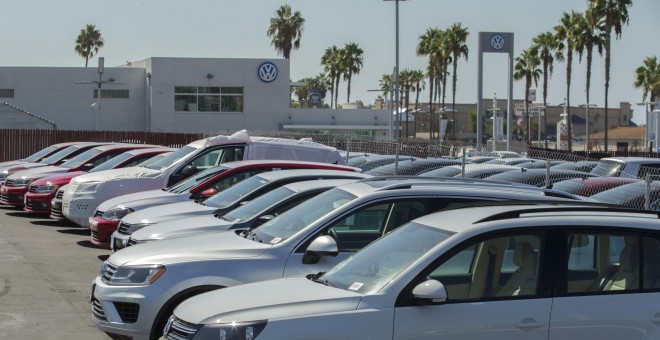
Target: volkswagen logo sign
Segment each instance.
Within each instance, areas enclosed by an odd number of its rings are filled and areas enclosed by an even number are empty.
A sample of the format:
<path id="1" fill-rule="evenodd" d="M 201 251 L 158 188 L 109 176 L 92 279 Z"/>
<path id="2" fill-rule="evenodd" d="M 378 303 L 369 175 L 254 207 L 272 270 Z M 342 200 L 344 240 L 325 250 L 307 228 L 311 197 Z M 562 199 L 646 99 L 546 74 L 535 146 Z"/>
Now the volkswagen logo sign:
<path id="1" fill-rule="evenodd" d="M 490 40 L 491 47 L 496 50 L 500 50 L 504 47 L 505 41 L 504 37 L 503 36 L 499 34 L 496 34 L 492 36 Z"/>
<path id="2" fill-rule="evenodd" d="M 277 78 L 278 72 L 276 65 L 271 62 L 266 61 L 268 62 L 263 62 L 258 68 L 257 73 L 259 78 L 263 81 L 268 83 L 273 81 Z"/>

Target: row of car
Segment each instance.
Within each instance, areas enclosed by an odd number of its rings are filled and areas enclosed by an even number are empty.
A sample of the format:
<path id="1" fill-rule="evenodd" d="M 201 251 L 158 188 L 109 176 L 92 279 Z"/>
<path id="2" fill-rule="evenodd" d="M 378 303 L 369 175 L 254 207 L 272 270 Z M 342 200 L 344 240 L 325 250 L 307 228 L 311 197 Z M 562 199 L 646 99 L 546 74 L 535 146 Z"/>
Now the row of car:
<path id="1" fill-rule="evenodd" d="M 436 338 L 443 335 L 488 337 L 486 330 L 514 338 L 556 333 L 559 338 L 595 335 L 591 326 L 571 333 L 565 326 L 580 320 L 548 308 L 558 298 L 575 297 L 571 303 L 593 297 L 595 302 L 608 305 L 616 296 L 643 294 L 656 300 L 644 301 L 643 313 L 648 313 L 657 302 L 656 269 L 660 272 L 660 257 L 651 256 L 658 245 L 658 214 L 598 204 L 593 200 L 562 191 L 502 181 L 487 181 L 477 178 L 392 177 L 374 176 L 358 168 L 339 165 L 346 157 L 307 141 L 262 140 L 244 135 L 220 138 L 224 141 L 211 146 L 205 142 L 178 160 L 171 159 L 154 166 L 109 170 L 75 177 L 69 186 L 60 189 L 63 215 L 91 229 L 93 243 L 115 249 L 92 284 L 92 313 L 95 324 L 112 337 L 190 339 L 300 338 L 315 334 L 323 338 Z M 647 329 L 655 322 L 639 313 L 610 326 L 628 338 L 626 326 L 633 320 Z M 263 160 L 228 161 L 263 147 Z M 582 314 L 601 324 L 610 319 L 595 307 Z M 469 316 L 498 314 L 489 327 Z M 86 221 L 70 211 L 73 204 L 77 210 L 92 211 Z M 435 320 L 446 313 L 453 315 L 445 323 Z M 313 160 L 299 161 L 313 153 Z"/>

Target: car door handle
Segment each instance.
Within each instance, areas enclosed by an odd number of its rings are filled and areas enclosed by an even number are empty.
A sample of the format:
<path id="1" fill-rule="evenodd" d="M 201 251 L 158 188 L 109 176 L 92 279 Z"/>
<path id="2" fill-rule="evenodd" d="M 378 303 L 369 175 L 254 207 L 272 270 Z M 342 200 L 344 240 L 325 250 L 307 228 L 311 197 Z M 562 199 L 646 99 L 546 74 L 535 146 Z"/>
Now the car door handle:
<path id="1" fill-rule="evenodd" d="M 537 321 L 533 318 L 524 318 L 518 323 L 517 323 L 516 327 L 522 329 L 539 328 L 545 326 L 546 323 L 541 321 Z"/>

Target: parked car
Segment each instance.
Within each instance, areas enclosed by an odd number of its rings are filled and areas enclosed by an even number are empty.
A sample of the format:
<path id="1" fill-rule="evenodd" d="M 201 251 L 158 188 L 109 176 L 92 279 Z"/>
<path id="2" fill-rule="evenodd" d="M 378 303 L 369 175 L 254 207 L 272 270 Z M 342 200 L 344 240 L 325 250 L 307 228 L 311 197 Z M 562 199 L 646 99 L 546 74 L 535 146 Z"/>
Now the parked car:
<path id="1" fill-rule="evenodd" d="M 645 209 L 657 211 L 660 211 L 660 181 L 651 182 L 648 186 L 645 180 L 637 182 L 623 185 L 589 196 L 593 199 L 599 202 L 612 204 L 637 209 Z"/>
<path id="2" fill-rule="evenodd" d="M 527 162 L 517 163 L 515 165 L 523 168 L 530 169 L 544 169 L 548 167 L 548 163 L 549 164 L 551 168 L 552 166 L 562 164 L 568 162 L 561 160 L 549 160 L 537 159 L 533 159 Z"/>
<path id="3" fill-rule="evenodd" d="M 35 163 L 47 157 L 56 152 L 69 146 L 77 144 L 77 142 L 67 142 L 65 143 L 59 143 L 51 145 L 32 154 L 23 159 L 1 162 L 0 163 L 0 185 L 3 183 L 7 173 L 1 171 L 6 168 L 10 168 L 21 164 L 28 163 Z"/>
<path id="4" fill-rule="evenodd" d="M 250 137 L 244 129 L 230 136 L 217 136 L 194 142 L 170 154 L 148 168 L 138 167 L 110 170 L 98 173 L 79 176 L 72 180 L 62 198 L 62 212 L 70 220 L 83 227 L 89 227 L 89 221 L 100 204 L 111 198 L 131 193 L 168 187 L 198 172 L 226 162 L 253 159 L 280 159 L 314 161 L 335 164 L 345 164 L 340 154 L 336 149 L 305 139 L 297 141 L 285 139 L 261 137 Z"/>
<path id="5" fill-rule="evenodd" d="M 338 187 L 312 198 L 254 229 L 246 231 L 229 231 L 173 238 L 133 246 L 114 253 L 105 261 L 92 287 L 92 312 L 94 323 L 103 331 L 115 337 L 128 336 L 137 339 L 155 338 L 160 335 L 175 307 L 186 298 L 211 290 L 251 282 L 284 277 L 301 277 L 307 274 L 327 270 L 384 234 L 413 219 L 449 206 L 477 201 L 510 200 L 562 200 L 557 197 L 546 196 L 546 190 L 531 187 L 524 188 L 513 185 L 471 184 L 464 180 L 445 180 L 419 179 L 394 180 L 376 177 Z M 324 256 L 323 250 L 330 234 L 336 243 L 334 256 Z M 576 197 L 566 194 L 562 197 Z"/>
<path id="6" fill-rule="evenodd" d="M 425 172 L 418 174 L 422 177 L 454 177 L 475 178 L 482 179 L 500 173 L 510 171 L 519 171 L 522 169 L 517 166 L 498 164 L 475 164 L 469 163 L 464 166 L 460 165 L 449 166 Z M 464 176 L 462 175 L 464 170 Z"/>
<path id="7" fill-rule="evenodd" d="M 25 206 L 25 196 L 28 191 L 29 185 L 36 180 L 57 174 L 79 172 L 85 172 L 102 163 L 126 151 L 139 148 L 154 147 L 153 145 L 141 144 L 127 144 L 119 143 L 117 144 L 111 144 L 101 145 L 90 148 L 79 154 L 58 165 L 38 166 L 15 172 L 7 177 L 6 181 L 0 189 L 0 204 L 7 204 L 22 208 Z"/>
<path id="8" fill-rule="evenodd" d="M 187 299 L 175 309 L 164 330 L 163 339 L 213 339 L 217 338 L 290 339 L 316 335 L 329 339 L 611 339 L 655 339 L 660 298 L 660 224 L 657 213 L 639 212 L 609 207 L 550 203 L 494 206 L 450 210 L 421 217 L 393 231 L 326 272 L 304 278 L 290 278 L 251 283 L 209 292 Z M 320 250 L 326 257 L 337 252 L 332 240 L 328 238 L 328 245 Z"/>
<path id="9" fill-rule="evenodd" d="M 648 175 L 656 177 L 660 176 L 660 158 L 632 157 L 610 157 L 601 159 L 599 163 L 591 172 L 593 174 L 604 177 L 615 177 L 644 178 Z"/>
<path id="10" fill-rule="evenodd" d="M 109 143 L 83 142 L 78 142 L 61 149 L 54 153 L 35 162 L 24 162 L 15 165 L 4 167 L 0 173 L 0 181 L 3 185 L 8 176 L 16 172 L 30 169 L 38 167 L 42 167 L 51 165 L 56 166 L 61 164 L 67 161 L 71 158 L 85 151 L 90 148 L 97 146 L 108 144 Z"/>
<path id="11" fill-rule="evenodd" d="M 165 222 L 190 218 L 196 216 L 211 216 L 217 214 L 222 215 L 251 200 L 282 186 L 290 183 L 315 179 L 364 179 L 372 176 L 360 173 L 341 170 L 305 169 L 284 170 L 265 172 L 252 176 L 219 192 L 202 202 L 188 201 L 155 206 L 131 213 L 122 218 L 116 231 L 111 234 L 111 247 L 114 252 L 125 247 L 132 233 L 147 226 L 151 226 Z"/>
<path id="12" fill-rule="evenodd" d="M 99 205 L 94 214 L 89 220 L 91 233 L 91 242 L 98 246 L 111 248 L 111 236 L 117 229 L 122 218 L 131 213 L 153 207 L 174 203 L 192 201 L 201 202 L 223 190 L 228 188 L 248 178 L 264 172 L 293 169 L 333 170 L 355 172 L 360 169 L 342 165 L 313 162 L 282 160 L 248 160 L 244 161 L 228 162 L 201 172 L 165 189 L 150 190 L 119 196 L 108 200 Z"/>
<path id="13" fill-rule="evenodd" d="M 90 173 L 107 170 L 114 168 L 121 168 L 134 166 L 158 154 L 174 151 L 173 149 L 160 147 L 148 147 L 129 150 L 113 157 L 111 156 L 116 151 L 112 146 L 119 146 L 119 144 L 93 148 L 87 151 L 88 152 L 98 149 L 107 149 L 107 155 L 100 154 L 95 157 L 99 157 L 84 166 L 92 166 L 97 163 L 108 157 L 112 157 L 104 162 L 95 166 L 88 171 L 81 170 L 77 171 L 72 171 L 44 177 L 34 180 L 29 186 L 24 196 L 24 210 L 31 213 L 51 215 L 51 202 L 54 198 L 57 191 L 60 187 L 69 183 L 71 179 L 89 172 Z M 78 156 L 82 157 L 84 153 Z M 123 150 L 119 148 L 117 150 Z"/>
<path id="14" fill-rule="evenodd" d="M 583 178 L 596 177 L 596 175 L 582 172 L 565 170 L 552 170 L 548 171 L 545 169 L 523 169 L 520 171 L 511 171 L 493 175 L 488 177 L 488 180 L 510 182 L 526 184 L 541 187 L 560 181 L 573 178 Z"/>
<path id="15" fill-rule="evenodd" d="M 552 185 L 553 189 L 577 195 L 588 197 L 603 191 L 608 190 L 623 185 L 644 181 L 642 180 L 634 178 L 612 177 L 590 177 L 588 178 L 577 178 L 569 179 L 557 182 Z"/>
<path id="16" fill-rule="evenodd" d="M 597 161 L 578 161 L 574 162 L 567 162 L 555 165 L 550 168 L 557 170 L 569 170 L 587 172 L 592 172 L 590 171 L 600 163 Z"/>
<path id="17" fill-rule="evenodd" d="M 237 229 L 252 229 L 278 216 L 309 199 L 335 187 L 357 181 L 359 179 L 322 179 L 297 182 L 291 183 L 272 190 L 224 214 L 204 215 L 172 220 L 147 226 L 134 232 L 130 237 L 127 246 L 187 235 L 207 233 Z"/>
<path id="18" fill-rule="evenodd" d="M 365 172 L 367 174 L 375 176 L 411 175 L 416 175 L 422 172 L 454 165 L 462 164 L 462 160 L 442 158 L 438 158 L 434 159 L 413 159 L 400 161 L 397 163 L 391 163 L 377 167 Z"/>
<path id="19" fill-rule="evenodd" d="M 393 164 L 397 159 L 397 155 L 376 155 L 374 156 L 370 156 L 365 163 L 356 166 L 366 172 L 378 167 L 389 164 Z M 398 160 L 401 161 L 415 159 L 415 157 L 407 156 L 403 156 L 399 155 Z"/>

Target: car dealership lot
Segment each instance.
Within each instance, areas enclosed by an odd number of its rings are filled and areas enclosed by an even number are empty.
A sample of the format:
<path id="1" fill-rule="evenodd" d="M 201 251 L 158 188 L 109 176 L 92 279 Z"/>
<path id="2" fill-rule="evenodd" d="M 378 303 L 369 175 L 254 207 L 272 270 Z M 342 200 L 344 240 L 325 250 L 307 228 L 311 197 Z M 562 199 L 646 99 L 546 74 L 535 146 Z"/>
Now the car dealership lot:
<path id="1" fill-rule="evenodd" d="M 69 221 L 59 222 L 49 219 L 35 217 L 15 208 L 0 207 L 0 339 L 108 339 L 92 323 L 89 300 L 91 281 L 97 274 L 102 261 L 108 256 L 109 250 L 97 248 L 89 242 L 89 231 L 81 228 Z"/>

